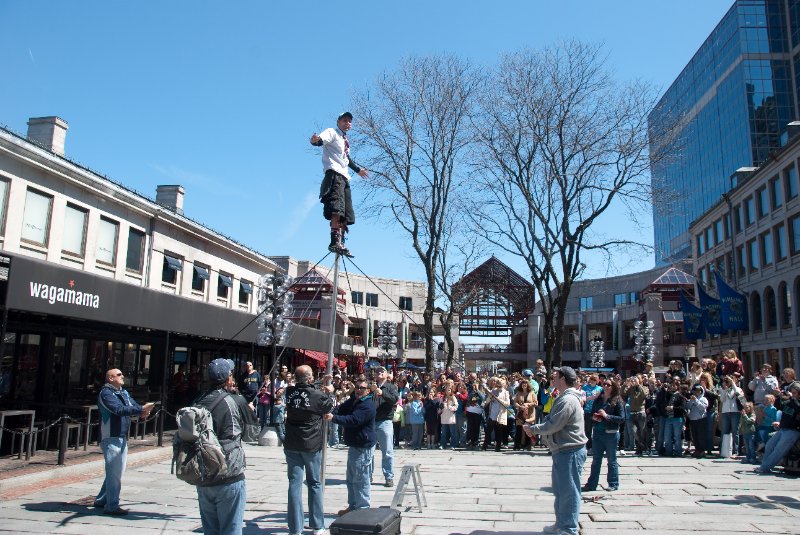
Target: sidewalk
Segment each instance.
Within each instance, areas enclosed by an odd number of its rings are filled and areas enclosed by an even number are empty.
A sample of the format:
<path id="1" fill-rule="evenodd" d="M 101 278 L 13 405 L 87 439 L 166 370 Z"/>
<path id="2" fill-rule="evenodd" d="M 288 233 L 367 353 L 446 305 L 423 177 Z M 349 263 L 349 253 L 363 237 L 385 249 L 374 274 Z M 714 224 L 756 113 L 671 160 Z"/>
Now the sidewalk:
<path id="1" fill-rule="evenodd" d="M 708 535 L 763 533 L 797 534 L 800 521 L 800 479 L 775 475 L 761 476 L 751 473 L 752 466 L 718 458 L 705 460 L 625 457 L 620 459 L 620 491 L 587 493 L 580 517 L 583 535 L 618 535 L 643 532 L 654 535 L 685 535 L 690 532 Z M 540 449 L 532 453 L 504 451 L 500 453 L 427 450 L 395 450 L 396 483 L 403 463 L 419 462 L 429 505 L 423 512 L 403 508 L 402 533 L 406 535 L 511 535 L 537 533 L 554 521 L 550 478 L 551 458 Z M 122 505 L 132 512 L 125 518 L 107 518 L 88 506 L 102 483 L 102 471 L 69 478 L 47 488 L 15 491 L 18 495 L 0 502 L 0 533 L 63 533 L 101 535 L 118 534 L 122 528 L 127 535 L 201 532 L 195 489 L 170 475 L 170 457 L 145 459 L 143 452 L 131 454 L 131 464 L 123 480 Z M 286 534 L 285 516 L 287 485 L 284 457 L 281 448 L 247 446 L 247 506 L 244 531 L 245 535 Z M 334 513 L 346 504 L 344 477 L 347 451 L 328 450 L 327 483 L 325 497 L 326 523 L 332 522 Z M 372 506 L 389 506 L 394 490 L 378 485 L 372 486 Z M 414 502 L 409 496 L 403 504 L 407 507 Z M 378 471 L 375 482 L 383 482 Z"/>

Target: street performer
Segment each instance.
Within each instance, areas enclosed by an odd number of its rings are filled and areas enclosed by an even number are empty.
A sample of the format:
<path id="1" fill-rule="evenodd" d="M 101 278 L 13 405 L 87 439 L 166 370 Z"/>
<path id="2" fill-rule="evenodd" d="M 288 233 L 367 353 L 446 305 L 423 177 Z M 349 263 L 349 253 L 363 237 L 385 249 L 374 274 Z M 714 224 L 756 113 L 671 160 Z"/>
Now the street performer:
<path id="1" fill-rule="evenodd" d="M 329 251 L 351 257 L 350 251 L 344 245 L 346 232 L 349 226 L 355 223 L 355 217 L 352 206 L 351 194 L 349 182 L 350 178 L 348 167 L 365 179 L 368 175 L 368 170 L 357 165 L 350 157 L 350 144 L 346 134 L 351 129 L 353 116 L 350 112 L 344 112 L 337 118 L 337 128 L 328 128 L 319 134 L 313 133 L 309 141 L 313 145 L 323 147 L 322 160 L 324 175 L 320 189 L 320 202 L 324 205 L 323 212 L 324 217 L 330 221 L 330 233 L 331 239 Z"/>

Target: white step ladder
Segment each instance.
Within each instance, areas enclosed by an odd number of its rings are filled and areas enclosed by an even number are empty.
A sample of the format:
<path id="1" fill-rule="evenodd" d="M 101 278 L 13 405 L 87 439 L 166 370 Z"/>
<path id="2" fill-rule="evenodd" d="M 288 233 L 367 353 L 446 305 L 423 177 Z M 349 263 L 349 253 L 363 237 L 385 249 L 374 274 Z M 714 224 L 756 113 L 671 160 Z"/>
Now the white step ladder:
<path id="1" fill-rule="evenodd" d="M 401 507 L 403 500 L 406 495 L 415 494 L 419 511 L 423 513 L 423 508 L 428 506 L 422 482 L 418 463 L 404 465 L 403 467 L 399 481 L 391 503 L 391 508 L 397 508 Z M 413 482 L 414 489 L 407 488 L 410 480 Z"/>

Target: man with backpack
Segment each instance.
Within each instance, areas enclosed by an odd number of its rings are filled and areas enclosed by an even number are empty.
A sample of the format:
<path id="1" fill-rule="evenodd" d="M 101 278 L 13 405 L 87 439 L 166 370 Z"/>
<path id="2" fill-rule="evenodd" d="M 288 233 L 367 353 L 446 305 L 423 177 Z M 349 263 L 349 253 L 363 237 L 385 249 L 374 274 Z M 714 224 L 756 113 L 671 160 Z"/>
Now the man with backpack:
<path id="1" fill-rule="evenodd" d="M 290 535 L 298 535 L 302 533 L 304 516 L 302 494 L 302 486 L 304 474 L 308 488 L 309 525 L 315 535 L 324 533 L 324 513 L 323 494 L 320 473 L 323 443 L 322 435 L 323 415 L 329 413 L 333 407 L 333 401 L 328 394 L 333 390 L 331 386 L 323 386 L 321 391 L 315 387 L 312 369 L 305 364 L 296 368 L 295 375 L 296 384 L 287 388 L 286 395 L 286 406 L 287 416 L 285 424 L 286 433 L 284 444 L 284 451 L 287 463 L 287 472 L 289 480 L 287 520 Z"/>
<path id="2" fill-rule="evenodd" d="M 241 440 L 254 440 L 259 426 L 254 413 L 243 396 L 229 393 L 236 388 L 236 380 L 233 375 L 235 366 L 232 360 L 217 358 L 208 365 L 208 376 L 211 386 L 193 405 L 205 408 L 211 413 L 213 430 L 223 451 L 227 467 L 225 474 L 210 481 L 196 484 L 203 531 L 204 535 L 232 535 L 241 534 L 246 500 L 245 473 L 245 455 Z"/>

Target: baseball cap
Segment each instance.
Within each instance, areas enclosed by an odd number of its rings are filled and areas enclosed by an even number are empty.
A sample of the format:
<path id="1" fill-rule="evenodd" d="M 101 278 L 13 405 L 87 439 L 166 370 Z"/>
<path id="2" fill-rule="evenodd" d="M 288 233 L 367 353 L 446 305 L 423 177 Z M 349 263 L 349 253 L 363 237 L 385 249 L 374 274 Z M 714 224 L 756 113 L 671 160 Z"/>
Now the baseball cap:
<path id="1" fill-rule="evenodd" d="M 526 377 L 530 377 L 533 376 L 533 372 L 529 369 L 528 370 L 527 368 L 522 370 L 522 375 Z"/>
<path id="2" fill-rule="evenodd" d="M 347 111 L 345 111 L 338 116 L 337 121 L 340 120 L 345 117 L 349 118 L 351 121 L 353 118 L 353 116 L 351 112 Z"/>
<path id="3" fill-rule="evenodd" d="M 553 371 L 559 372 L 564 378 L 572 380 L 577 380 L 577 375 L 574 369 L 568 366 L 557 367 L 553 368 Z"/>
<path id="4" fill-rule="evenodd" d="M 230 359 L 217 358 L 211 362 L 208 367 L 208 379 L 213 383 L 218 383 L 225 382 L 235 368 L 234 362 Z"/>

